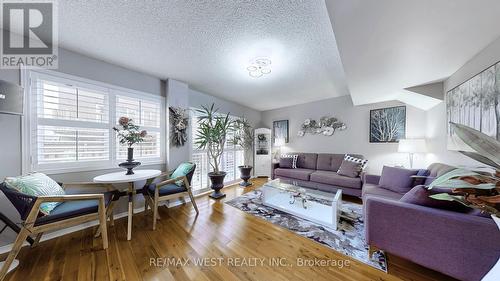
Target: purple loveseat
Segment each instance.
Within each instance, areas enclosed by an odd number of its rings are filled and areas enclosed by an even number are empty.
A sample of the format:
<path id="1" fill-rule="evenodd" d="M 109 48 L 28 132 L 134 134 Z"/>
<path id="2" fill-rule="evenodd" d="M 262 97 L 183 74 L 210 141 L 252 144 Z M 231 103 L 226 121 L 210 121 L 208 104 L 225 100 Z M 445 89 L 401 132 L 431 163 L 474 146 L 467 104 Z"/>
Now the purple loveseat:
<path id="1" fill-rule="evenodd" d="M 478 216 L 476 212 L 459 212 L 433 208 L 404 202 L 399 200 L 403 195 L 377 186 L 381 176 L 365 175 L 364 181 L 363 194 L 366 240 L 370 247 L 380 249 L 461 280 L 473 281 L 479 280 L 493 267 L 500 255 L 500 232 L 493 220 L 487 217 Z M 424 184 L 429 184 L 435 178 L 449 171 L 454 168 L 446 165 L 435 163 L 428 167 L 429 174 Z"/>
<path id="2" fill-rule="evenodd" d="M 328 192 L 335 192 L 340 188 L 344 194 L 356 196 L 361 196 L 362 192 L 362 176 L 353 178 L 337 174 L 337 172 L 344 158 L 345 154 L 327 154 L 305 153 L 290 153 L 298 155 L 297 164 L 297 168 L 293 169 L 280 167 L 278 163 L 273 163 L 272 170 L 272 179 L 278 178 L 292 182 L 305 187 L 316 189 Z M 363 155 L 349 154 L 354 157 L 364 159 Z"/>

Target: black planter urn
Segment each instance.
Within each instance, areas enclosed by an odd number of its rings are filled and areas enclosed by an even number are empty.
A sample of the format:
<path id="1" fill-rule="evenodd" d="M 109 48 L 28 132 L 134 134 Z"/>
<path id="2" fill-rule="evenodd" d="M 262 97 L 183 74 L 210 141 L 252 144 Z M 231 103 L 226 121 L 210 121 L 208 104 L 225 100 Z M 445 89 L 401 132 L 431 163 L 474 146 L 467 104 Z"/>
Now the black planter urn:
<path id="1" fill-rule="evenodd" d="M 119 164 L 119 167 L 126 169 L 127 169 L 127 171 L 126 175 L 130 175 L 134 174 L 133 169 L 140 165 L 141 165 L 141 163 L 137 161 L 134 161 L 133 156 L 133 148 L 129 147 L 127 151 L 127 158 L 126 162 L 123 162 Z"/>
<path id="2" fill-rule="evenodd" d="M 209 172 L 208 175 L 211 181 L 211 187 L 214 191 L 208 196 L 214 199 L 220 199 L 225 197 L 227 195 L 220 191 L 224 186 L 224 179 L 226 175 L 226 172 L 220 171 L 219 173 Z"/>
<path id="3" fill-rule="evenodd" d="M 251 171 L 253 167 L 248 165 L 244 165 L 242 166 L 238 166 L 238 167 L 240 171 L 240 178 L 244 181 L 240 183 L 240 186 L 246 187 L 251 185 L 253 184 L 247 181 L 251 178 Z"/>

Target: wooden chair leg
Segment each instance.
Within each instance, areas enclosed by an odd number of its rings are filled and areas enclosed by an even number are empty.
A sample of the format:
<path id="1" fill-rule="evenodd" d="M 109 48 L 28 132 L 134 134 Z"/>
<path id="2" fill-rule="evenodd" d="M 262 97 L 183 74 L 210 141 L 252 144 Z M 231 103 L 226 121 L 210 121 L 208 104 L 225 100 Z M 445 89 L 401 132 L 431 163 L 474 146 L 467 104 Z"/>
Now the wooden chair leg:
<path id="1" fill-rule="evenodd" d="M 33 248 L 37 247 L 43 234 L 43 232 L 41 232 L 37 234 L 32 245 L 31 244 L 31 248 Z"/>
<path id="2" fill-rule="evenodd" d="M 0 271 L 0 280 L 4 279 L 7 273 L 10 266 L 16 257 L 20 250 L 24 241 L 25 241 L 28 236 L 29 232 L 26 228 L 23 227 L 17 237 L 13 245 L 13 247 L 3 265 L 3 266 Z"/>
<path id="3" fill-rule="evenodd" d="M 193 208 L 194 207 L 197 214 L 199 214 L 199 212 L 196 202 L 192 193 L 191 189 L 188 189 L 188 193 L 192 204 L 193 204 Z"/>
<path id="4" fill-rule="evenodd" d="M 100 226 L 103 244 L 103 249 L 107 249 L 108 247 L 108 239 L 106 221 L 107 223 L 107 214 L 104 202 L 103 200 L 100 200 L 99 205 L 99 216 Z"/>
<path id="5" fill-rule="evenodd" d="M 147 194 L 145 197 L 144 195 L 144 213 L 146 214 L 148 210 L 148 201 L 149 203 L 147 196 L 148 198 Z"/>
<path id="6" fill-rule="evenodd" d="M 157 229 L 156 228 L 156 224 L 158 217 L 158 198 L 156 198 L 154 199 L 153 212 L 153 230 Z"/>
<path id="7" fill-rule="evenodd" d="M 117 201 L 111 201 L 108 206 L 108 207 L 106 211 L 107 217 L 109 217 L 111 227 L 112 226 L 114 226 L 114 216 L 113 212 L 115 203 Z"/>

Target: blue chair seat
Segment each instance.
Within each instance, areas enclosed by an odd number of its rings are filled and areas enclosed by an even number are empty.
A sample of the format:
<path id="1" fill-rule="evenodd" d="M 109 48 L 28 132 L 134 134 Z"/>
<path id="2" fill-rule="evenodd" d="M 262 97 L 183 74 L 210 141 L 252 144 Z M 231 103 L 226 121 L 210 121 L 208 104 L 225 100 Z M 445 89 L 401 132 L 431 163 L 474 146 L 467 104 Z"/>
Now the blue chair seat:
<path id="1" fill-rule="evenodd" d="M 97 200 L 78 200 L 74 201 L 67 201 L 60 204 L 55 208 L 52 211 L 49 215 L 38 217 L 34 224 L 35 226 L 42 225 L 59 221 L 80 216 L 90 214 L 97 213 L 99 201 Z M 106 206 L 111 202 L 113 191 L 103 193 Z"/>
<path id="2" fill-rule="evenodd" d="M 179 193 L 188 191 L 186 190 L 188 189 L 184 186 L 179 186 L 173 183 L 172 184 L 168 184 L 163 186 L 159 189 L 159 196 L 164 196 Z M 155 191 L 156 187 L 156 183 L 152 183 L 144 189 L 151 195 L 149 196 L 154 196 Z"/>

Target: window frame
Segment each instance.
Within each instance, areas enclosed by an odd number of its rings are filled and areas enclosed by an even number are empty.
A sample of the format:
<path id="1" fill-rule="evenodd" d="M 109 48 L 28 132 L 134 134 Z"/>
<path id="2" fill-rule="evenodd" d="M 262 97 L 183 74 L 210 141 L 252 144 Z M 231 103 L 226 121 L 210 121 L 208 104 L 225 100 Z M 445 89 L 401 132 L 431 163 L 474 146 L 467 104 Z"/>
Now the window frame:
<path id="1" fill-rule="evenodd" d="M 24 114 L 21 121 L 22 159 L 22 173 L 24 174 L 35 171 L 43 172 L 49 174 L 53 174 L 86 171 L 91 171 L 103 169 L 118 169 L 118 163 L 122 161 L 117 158 L 117 147 L 115 133 L 112 128 L 117 125 L 116 114 L 116 95 L 124 96 L 160 104 L 160 127 L 154 132 L 159 132 L 160 136 L 160 156 L 156 158 L 144 159 L 140 160 L 143 165 L 165 164 L 166 148 L 166 136 L 165 97 L 122 87 L 55 71 L 40 69 L 28 69 L 23 66 L 20 70 L 21 74 L 21 84 L 24 89 L 24 97 L 23 106 Z M 39 120 L 44 120 L 43 123 L 59 126 L 64 126 L 82 128 L 81 124 L 88 123 L 90 128 L 95 128 L 100 127 L 109 131 L 109 157 L 107 160 L 53 163 L 41 165 L 37 163 L 37 148 L 34 143 L 34 136 L 32 132 L 37 129 Z M 36 109 L 36 95 L 32 87 L 32 81 L 37 78 L 41 78 L 58 83 L 69 84 L 74 86 L 106 93 L 108 98 L 108 123 L 101 123 L 88 121 L 72 120 L 58 120 L 46 118 L 39 118 Z"/>

